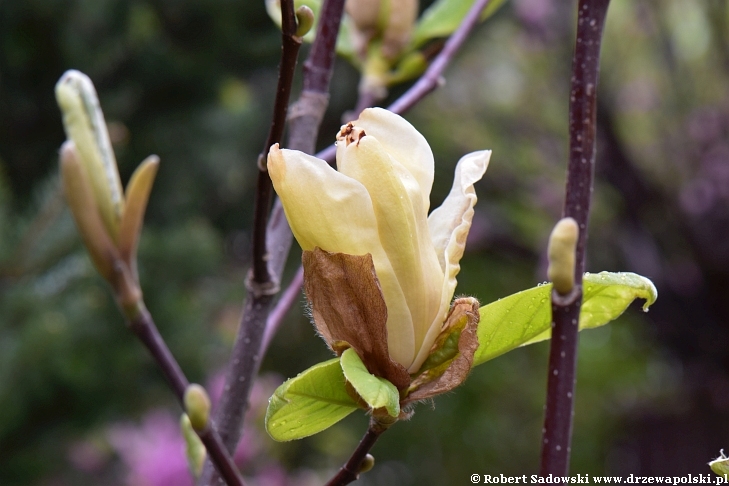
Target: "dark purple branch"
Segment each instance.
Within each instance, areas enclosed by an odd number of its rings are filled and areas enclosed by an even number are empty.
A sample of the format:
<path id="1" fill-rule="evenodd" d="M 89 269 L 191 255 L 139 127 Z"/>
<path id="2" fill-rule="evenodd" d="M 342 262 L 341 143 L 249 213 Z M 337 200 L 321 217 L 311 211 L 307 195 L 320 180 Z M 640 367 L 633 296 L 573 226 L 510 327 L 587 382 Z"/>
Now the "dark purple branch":
<path id="1" fill-rule="evenodd" d="M 346 485 L 357 480 L 359 476 L 362 463 L 370 450 L 380 436 L 388 428 L 378 425 L 372 418 L 368 429 L 356 449 L 345 464 L 334 477 L 327 482 L 325 486 L 341 486 Z"/>
<path id="2" fill-rule="evenodd" d="M 272 145 L 281 141 L 286 123 L 289 100 L 299 50 L 302 40 L 295 35 L 297 29 L 293 0 L 281 0 L 282 16 L 282 54 L 279 69 L 279 76 L 274 105 L 274 112 L 268 136 L 258 162 L 259 171 L 258 175 L 255 201 L 252 245 L 253 259 L 251 285 L 251 290 L 265 292 L 270 291 L 270 287 L 276 287 L 277 283 L 269 271 L 267 262 L 266 233 L 268 217 L 270 209 L 273 189 L 266 167 L 266 158 L 269 150 Z"/>
<path id="3" fill-rule="evenodd" d="M 566 194 L 563 216 L 576 219 L 580 229 L 576 252 L 575 287 L 568 296 L 560 296 L 554 290 L 552 296 L 552 313 L 553 319 L 541 460 L 540 475 L 567 476 L 569 471 L 577 354 L 579 316 L 582 299 L 582 278 L 585 268 L 585 250 L 595 162 L 596 106 L 600 48 L 609 0 L 580 0 L 578 6 L 577 34 L 572 69 L 569 128 L 570 136 L 570 155 L 566 186 Z"/>
<path id="4" fill-rule="evenodd" d="M 184 410 L 184 395 L 189 383 L 183 372 L 161 336 L 148 311 L 144 307 L 134 319 L 129 322 L 129 326 L 132 331 L 146 347 L 165 376 Z M 243 480 L 231 457 L 223 446 L 221 438 L 217 435 L 214 422 L 211 420 L 207 428 L 198 434 L 204 445 L 213 464 L 228 486 L 244 486 Z"/>
<path id="5" fill-rule="evenodd" d="M 288 147 L 309 154 L 314 152 L 320 124 L 328 105 L 329 89 L 335 56 L 335 47 L 344 7 L 344 0 L 325 0 L 317 28 L 317 34 L 308 57 L 304 64 L 304 77 L 303 82 L 304 90 L 296 104 L 292 107 L 290 115 L 290 134 Z M 284 253 L 277 255 L 273 250 L 291 243 L 292 235 L 279 200 L 274 205 L 269 224 L 269 233 L 278 236 L 269 242 L 269 252 L 273 258 L 271 268 L 277 269 L 277 276 L 281 273 L 288 251 L 288 246 Z M 268 320 L 262 347 L 261 354 L 265 352 L 283 317 L 296 300 L 303 281 L 301 268 L 287 289 Z"/>

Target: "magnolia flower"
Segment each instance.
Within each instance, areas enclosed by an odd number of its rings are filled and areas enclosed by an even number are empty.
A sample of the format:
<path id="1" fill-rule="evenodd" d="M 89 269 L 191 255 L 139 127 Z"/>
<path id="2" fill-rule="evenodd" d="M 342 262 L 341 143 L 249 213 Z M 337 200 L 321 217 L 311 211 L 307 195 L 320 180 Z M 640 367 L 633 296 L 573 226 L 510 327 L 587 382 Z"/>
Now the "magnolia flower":
<path id="1" fill-rule="evenodd" d="M 479 151 L 464 156 L 457 165 L 453 187 L 443 204 L 428 216 L 429 200 L 434 174 L 434 162 L 431 150 L 423 136 L 403 118 L 384 109 L 372 108 L 364 111 L 358 120 L 343 126 L 337 138 L 337 172 L 324 161 L 300 152 L 272 147 L 268 159 L 268 169 L 296 239 L 304 251 L 319 248 L 326 251 L 354 255 L 371 255 L 386 307 L 387 348 L 392 359 L 412 374 L 419 370 L 439 334 L 449 312 L 476 198 L 473 186 L 484 175 L 491 151 Z"/>

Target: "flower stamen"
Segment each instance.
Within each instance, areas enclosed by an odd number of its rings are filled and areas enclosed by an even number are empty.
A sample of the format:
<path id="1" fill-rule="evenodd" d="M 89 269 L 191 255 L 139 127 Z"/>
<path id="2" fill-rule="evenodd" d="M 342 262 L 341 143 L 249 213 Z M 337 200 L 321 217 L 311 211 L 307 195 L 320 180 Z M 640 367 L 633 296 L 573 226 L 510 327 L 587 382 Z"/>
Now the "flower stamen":
<path id="1" fill-rule="evenodd" d="M 356 146 L 358 146 L 361 139 L 366 136 L 365 131 L 361 128 L 356 128 L 351 121 L 345 125 L 343 125 L 337 138 L 339 140 L 344 140 L 346 145 L 344 146 L 348 146 L 352 143 L 356 142 Z"/>

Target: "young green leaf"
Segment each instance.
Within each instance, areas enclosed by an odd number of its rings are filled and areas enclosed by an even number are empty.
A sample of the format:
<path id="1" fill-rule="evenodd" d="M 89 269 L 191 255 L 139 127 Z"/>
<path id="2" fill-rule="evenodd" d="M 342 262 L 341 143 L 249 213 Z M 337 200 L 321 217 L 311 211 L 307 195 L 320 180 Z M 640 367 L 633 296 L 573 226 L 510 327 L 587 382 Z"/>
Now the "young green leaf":
<path id="1" fill-rule="evenodd" d="M 266 430 L 273 439 L 279 441 L 295 440 L 315 434 L 333 425 L 358 408 L 358 404 L 348 395 L 345 386 L 346 381 L 338 357 L 312 367 L 279 386 L 270 399 L 265 419 Z"/>
<path id="2" fill-rule="evenodd" d="M 474 366 L 496 357 L 522 345 L 530 344 L 550 338 L 552 284 L 544 284 L 512 295 L 480 308 L 481 319 L 478 330 L 479 347 L 474 356 Z M 585 273 L 583 283 L 583 299 L 579 325 L 580 329 L 599 327 L 619 317 L 635 298 L 645 299 L 644 310 L 654 303 L 657 297 L 657 291 L 650 279 L 631 273 L 617 273 L 603 272 L 598 274 Z"/>
<path id="3" fill-rule="evenodd" d="M 385 379 L 370 374 L 366 367 L 354 349 L 350 348 L 343 352 L 340 359 L 341 367 L 346 378 L 360 396 L 372 409 L 385 408 L 390 416 L 396 417 L 400 414 L 399 393 L 397 389 L 392 383 Z"/>
<path id="4" fill-rule="evenodd" d="M 437 0 L 424 12 L 416 25 L 411 44 L 413 49 L 418 48 L 430 39 L 446 37 L 455 31 L 473 4 L 475 0 Z M 481 22 L 492 15 L 506 0 L 491 0 L 482 13 Z"/>
<path id="5" fill-rule="evenodd" d="M 713 472 L 719 476 L 724 477 L 729 473 L 729 459 L 724 454 L 723 450 L 722 450 L 719 457 L 709 462 L 708 464 Z"/>

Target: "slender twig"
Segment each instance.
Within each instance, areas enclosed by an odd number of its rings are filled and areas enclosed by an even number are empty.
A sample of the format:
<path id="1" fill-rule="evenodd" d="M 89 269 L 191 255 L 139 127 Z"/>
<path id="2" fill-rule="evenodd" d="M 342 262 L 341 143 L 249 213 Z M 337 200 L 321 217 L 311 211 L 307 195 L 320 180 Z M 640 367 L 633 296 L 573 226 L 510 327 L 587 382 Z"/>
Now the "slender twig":
<path id="1" fill-rule="evenodd" d="M 344 8 L 344 0 L 325 0 L 317 28 L 317 35 L 303 68 L 303 90 L 299 99 L 290 110 L 290 133 L 288 147 L 309 154 L 314 152 L 319 127 L 328 105 L 330 83 L 334 65 L 336 41 Z M 292 240 L 292 234 L 279 199 L 276 199 L 269 223 L 269 234 L 276 235 L 276 239 L 271 239 L 269 246 L 272 262 L 277 262 L 276 268 L 270 267 L 280 275 Z M 280 323 L 279 319 L 269 319 L 266 325 L 266 338 L 261 353 L 265 352 Z M 296 300 L 282 298 L 277 305 L 275 312 L 282 317 Z M 303 280 L 299 279 L 292 282 L 286 292 L 296 294 L 300 291 Z M 283 247 L 287 248 L 284 253 L 271 251 Z"/>
<path id="2" fill-rule="evenodd" d="M 129 323 L 130 328 L 148 350 L 165 376 L 181 405 L 185 410 L 184 397 L 189 382 L 159 332 L 151 316 L 143 305 L 139 312 Z M 244 486 L 244 482 L 232 458 L 223 445 L 222 441 L 216 431 L 214 422 L 211 420 L 204 431 L 198 432 L 199 436 L 206 448 L 209 457 L 217 470 L 228 486 Z"/>
<path id="3" fill-rule="evenodd" d="M 274 107 L 274 113 L 269 132 L 263 150 L 258 159 L 258 165 L 259 169 L 254 210 L 254 216 L 252 246 L 253 257 L 251 290 L 270 294 L 270 286 L 276 287 L 277 283 L 269 271 L 266 244 L 267 223 L 270 209 L 273 190 L 266 166 L 266 158 L 269 150 L 272 145 L 281 141 L 285 127 L 289 100 L 298 54 L 302 39 L 296 35 L 297 24 L 294 9 L 293 0 L 281 0 L 282 18 L 282 53 L 279 69 L 279 75 Z"/>
<path id="4" fill-rule="evenodd" d="M 357 447 L 348 460 L 335 476 L 327 482 L 325 486 L 343 486 L 357 480 L 360 473 L 362 463 L 370 450 L 380 436 L 387 428 L 379 424 L 371 418 L 369 427 Z"/>
<path id="5" fill-rule="evenodd" d="M 274 308 L 271 312 L 268 318 L 261 347 L 261 355 L 264 355 L 288 311 L 298 299 L 301 294 L 301 290 L 303 283 L 303 267 L 299 267 L 298 271 L 285 290 Z"/>
<path id="6" fill-rule="evenodd" d="M 405 113 L 438 87 L 444 84 L 443 73 L 478 22 L 482 11 L 488 4 L 490 0 L 477 0 L 473 5 L 456 30 L 449 38 L 442 49 L 416 83 L 387 108 L 391 112 L 399 114 Z M 336 153 L 336 146 L 332 145 L 316 154 L 317 157 L 333 164 Z"/>
<path id="7" fill-rule="evenodd" d="M 569 128 L 570 136 L 570 157 L 567 176 L 565 205 L 562 215 L 576 219 L 580 229 L 576 252 L 575 287 L 571 294 L 563 297 L 553 291 L 552 298 L 553 329 L 550 349 L 548 382 L 541 459 L 540 475 L 567 476 L 569 468 L 578 337 L 578 326 L 582 295 L 582 277 L 585 267 L 585 248 L 587 237 L 587 227 L 594 176 L 596 119 L 596 94 L 598 79 L 601 38 L 609 0 L 580 0 L 578 6 L 577 34 L 572 69 Z"/>
<path id="8" fill-rule="evenodd" d="M 215 413 L 221 437 L 228 450 L 233 450 L 241 438 L 243 419 L 248 406 L 248 397 L 262 358 L 261 345 L 267 321 L 273 300 L 273 292 L 254 293 L 249 291 L 244 304 L 240 328 L 234 346 L 226 375 L 226 385 Z M 322 7 L 317 30 L 317 36 L 304 67 L 304 88 L 312 92 L 322 93 L 326 102 L 333 64 L 335 45 L 343 10 L 344 0 L 326 0 Z M 279 282 L 291 243 L 292 236 L 280 202 L 275 203 L 265 233 L 259 230 L 265 223 L 270 202 L 271 188 L 268 174 L 260 173 L 259 180 L 265 175 L 264 190 L 269 192 L 265 196 L 257 195 L 257 204 L 261 209 L 259 220 L 254 223 L 254 231 L 258 228 L 259 239 L 262 234 L 266 245 L 266 254 L 260 253 L 261 240 L 255 238 L 259 254 L 267 257 L 265 270 L 270 282 Z M 295 125 L 292 120 L 300 113 L 294 105 L 289 114 L 291 119 L 289 147 L 302 150 L 302 144 L 310 144 L 313 152 L 318 126 L 327 104 L 319 99 L 317 106 L 322 113 L 314 116 L 317 121 Z M 220 484 L 210 464 L 206 463 L 199 484 L 206 485 Z M 282 10 L 289 10 L 292 2 L 282 0 Z M 288 68 L 293 69 L 295 60 L 287 56 Z M 259 168 L 265 169 L 265 158 L 259 158 Z M 265 152 L 275 141 L 268 139 Z M 284 33 L 284 51 L 287 44 L 286 33 Z M 306 135 L 296 135 L 305 129 Z M 282 54 L 282 70 L 284 62 L 284 54 Z"/>

